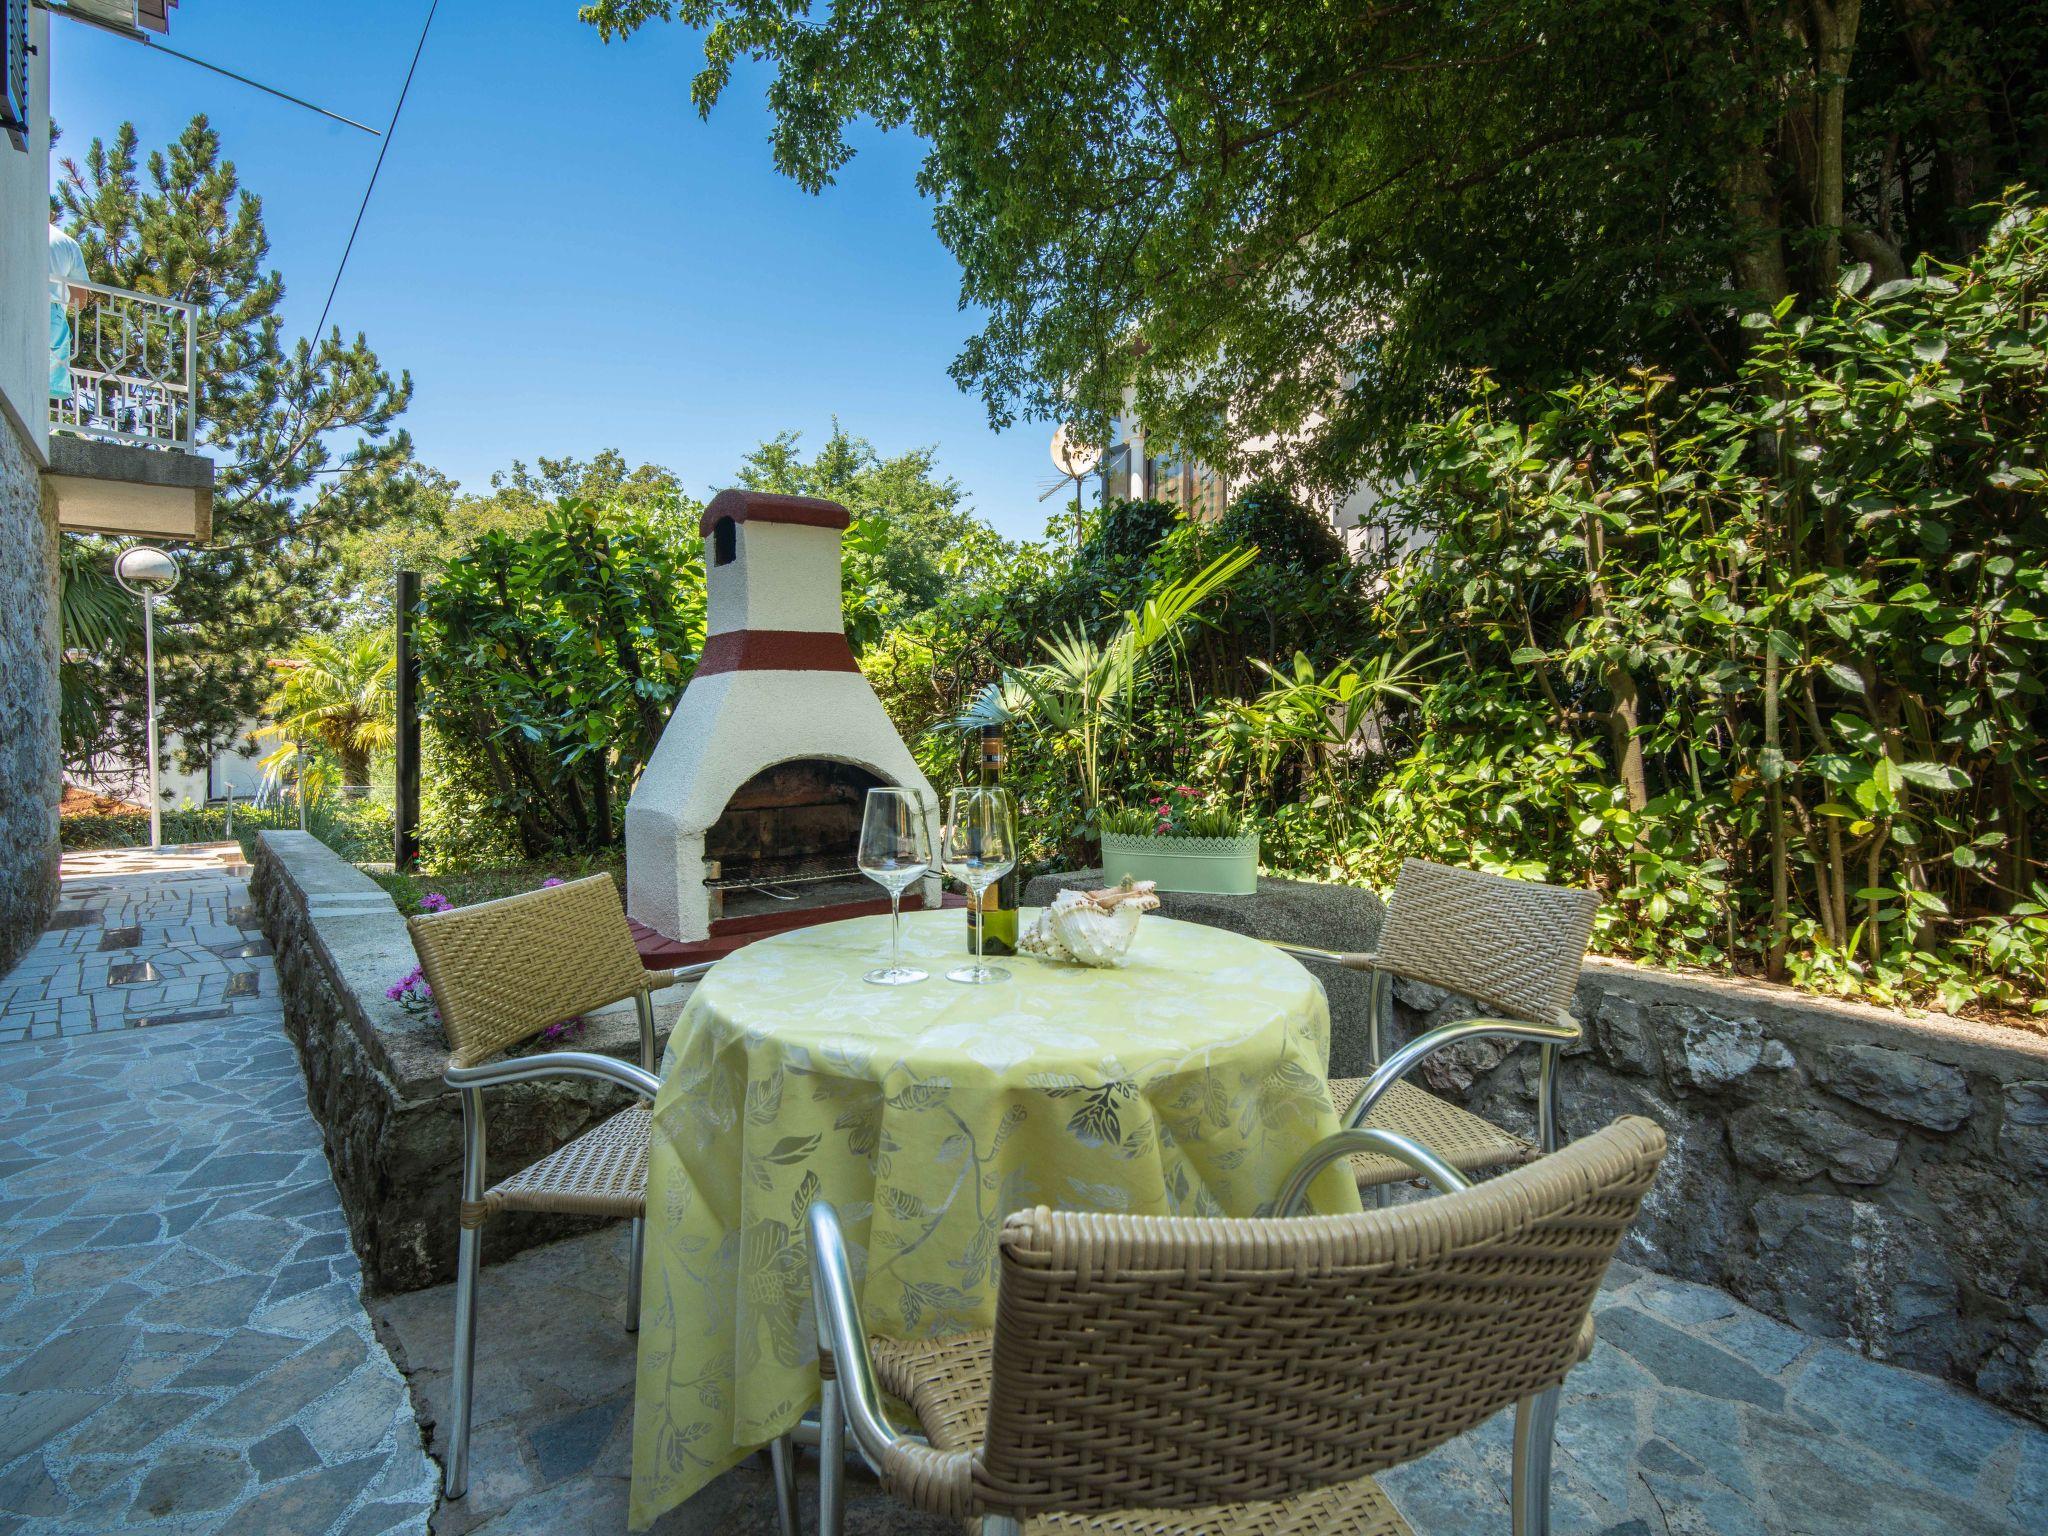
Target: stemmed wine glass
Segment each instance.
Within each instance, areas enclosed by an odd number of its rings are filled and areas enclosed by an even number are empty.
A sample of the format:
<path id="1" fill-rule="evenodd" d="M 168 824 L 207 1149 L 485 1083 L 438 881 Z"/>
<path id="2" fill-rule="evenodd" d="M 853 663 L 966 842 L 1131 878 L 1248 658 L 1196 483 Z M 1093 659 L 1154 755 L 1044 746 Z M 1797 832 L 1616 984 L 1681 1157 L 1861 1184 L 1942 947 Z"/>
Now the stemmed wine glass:
<path id="1" fill-rule="evenodd" d="M 915 792 L 897 788 L 872 788 L 866 794 L 857 862 L 861 871 L 888 891 L 891 902 L 891 945 L 889 966 L 864 973 L 864 981 L 882 985 L 903 985 L 927 980 L 928 972 L 900 964 L 900 903 L 903 892 L 927 873 L 931 863 L 931 851 L 924 811 Z"/>
<path id="2" fill-rule="evenodd" d="M 980 908 L 982 891 L 1005 875 L 1015 865 L 1016 853 L 1013 804 L 1009 792 L 1001 787 L 973 786 L 951 789 L 942 835 L 941 860 L 944 872 L 967 887 L 976 910 Z M 974 964 L 947 972 L 949 980 L 969 984 L 985 984 L 1009 979 L 1009 971 L 984 965 L 982 954 L 982 924 L 975 923 Z"/>

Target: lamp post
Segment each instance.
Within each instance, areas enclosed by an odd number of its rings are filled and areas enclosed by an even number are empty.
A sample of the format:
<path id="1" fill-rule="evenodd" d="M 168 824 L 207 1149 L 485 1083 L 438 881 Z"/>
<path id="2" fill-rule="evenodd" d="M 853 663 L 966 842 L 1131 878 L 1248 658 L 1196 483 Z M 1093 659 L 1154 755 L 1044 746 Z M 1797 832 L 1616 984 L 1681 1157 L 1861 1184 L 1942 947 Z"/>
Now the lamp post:
<path id="1" fill-rule="evenodd" d="M 159 731 L 154 674 L 153 612 L 157 600 L 176 586 L 179 575 L 177 563 L 168 552 L 150 545 L 134 545 L 120 552 L 113 563 L 116 582 L 141 601 L 144 614 L 150 841 L 152 851 L 161 847 L 161 808 L 159 790 Z"/>

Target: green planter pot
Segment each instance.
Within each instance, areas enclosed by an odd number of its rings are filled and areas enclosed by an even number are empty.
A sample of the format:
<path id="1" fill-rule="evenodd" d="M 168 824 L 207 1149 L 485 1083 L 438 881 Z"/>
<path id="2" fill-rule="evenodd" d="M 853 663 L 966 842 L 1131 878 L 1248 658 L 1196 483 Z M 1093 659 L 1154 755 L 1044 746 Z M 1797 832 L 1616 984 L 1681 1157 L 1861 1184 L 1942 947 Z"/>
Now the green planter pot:
<path id="1" fill-rule="evenodd" d="M 1127 876 L 1138 881 L 1152 880 L 1161 892 L 1231 895 L 1255 894 L 1260 840 L 1256 832 L 1230 838 L 1104 834 L 1101 839 L 1103 877 L 1114 883 Z"/>

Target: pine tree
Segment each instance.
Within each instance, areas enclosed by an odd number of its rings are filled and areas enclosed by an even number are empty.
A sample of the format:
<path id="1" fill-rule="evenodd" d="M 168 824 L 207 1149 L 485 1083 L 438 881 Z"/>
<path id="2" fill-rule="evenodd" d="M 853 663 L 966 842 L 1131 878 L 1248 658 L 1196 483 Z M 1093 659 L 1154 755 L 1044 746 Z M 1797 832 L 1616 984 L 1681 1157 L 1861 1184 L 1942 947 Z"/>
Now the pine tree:
<path id="1" fill-rule="evenodd" d="M 54 199 L 95 280 L 197 305 L 201 447 L 216 464 L 212 538 L 178 550 L 182 579 L 163 609 L 158 638 L 159 694 L 165 729 L 183 734 L 192 766 L 233 743 L 272 685 L 268 664 L 301 634 L 335 619 L 330 581 L 335 539 L 402 514 L 419 492 L 409 434 L 392 426 L 411 398 L 409 374 L 393 379 L 360 333 L 345 343 L 337 326 L 323 337 L 286 344 L 278 311 L 285 289 L 281 274 L 264 266 L 269 252 L 260 198 L 245 189 L 204 116 L 197 116 L 167 149 L 152 152 L 139 175 L 135 127 L 124 123 L 109 143 L 95 139 L 80 165 L 67 157 Z M 140 651 L 122 646 L 99 653 L 105 694 L 124 703 L 107 713 L 101 747 L 140 759 L 142 682 Z"/>

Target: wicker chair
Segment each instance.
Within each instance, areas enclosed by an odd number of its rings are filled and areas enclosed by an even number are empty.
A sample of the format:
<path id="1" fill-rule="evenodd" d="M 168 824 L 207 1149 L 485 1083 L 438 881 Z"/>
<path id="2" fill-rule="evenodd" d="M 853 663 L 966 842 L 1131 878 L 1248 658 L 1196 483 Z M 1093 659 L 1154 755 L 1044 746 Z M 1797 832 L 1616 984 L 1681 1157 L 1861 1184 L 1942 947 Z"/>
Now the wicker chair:
<path id="1" fill-rule="evenodd" d="M 1592 1346 L 1591 1302 L 1664 1152 L 1664 1134 L 1652 1122 L 1628 1117 L 1556 1154 L 1476 1187 L 1407 1137 L 1370 1128 L 1339 1132 L 1302 1161 L 1275 1208 L 1289 1213 L 1320 1169 L 1364 1149 L 1434 1180 L 1446 1195 L 1356 1216 L 1257 1219 L 1139 1218 L 1029 1211 L 1011 1217 L 1001 1236 L 994 1332 L 908 1343 L 865 1337 L 840 1225 L 829 1204 L 814 1204 L 809 1220 L 821 1366 L 821 1523 L 828 1536 L 841 1529 L 845 1432 L 895 1496 L 924 1511 L 982 1523 L 983 1536 L 1044 1532 L 1395 1536 L 1410 1530 L 1371 1479 L 1516 1404 L 1511 1524 L 1515 1536 L 1548 1536 L 1551 1443 L 1560 1382 Z M 909 1402 L 926 1431 L 922 1439 L 896 1431 L 882 1411 L 883 1389 Z M 788 1478 L 788 1446 L 777 1445 L 777 1473 Z M 782 1509 L 794 1509 L 792 1484 L 777 1487 Z"/>
<path id="2" fill-rule="evenodd" d="M 624 1326 L 637 1330 L 650 1115 L 645 1103 L 637 1103 L 508 1178 L 486 1188 L 485 1088 L 546 1078 L 582 1077 L 624 1086 L 650 1103 L 657 1093 L 651 992 L 708 970 L 649 971 L 640 962 L 613 879 L 600 875 L 513 897 L 409 919 L 409 930 L 453 1054 L 443 1079 L 460 1094 L 464 1131 L 451 1414 L 444 1491 L 451 1500 L 466 1493 L 475 1353 L 476 1301 L 482 1225 L 499 1211 L 543 1211 L 631 1218 L 631 1251 Z M 637 1006 L 640 1038 L 638 1066 L 593 1052 L 556 1051 L 508 1060 L 490 1060 L 555 1023 L 630 997 Z"/>
<path id="3" fill-rule="evenodd" d="M 1509 879 L 1410 859 L 1403 862 L 1374 953 L 1339 953 L 1282 943 L 1279 947 L 1303 959 L 1371 972 L 1368 1000 L 1370 1077 L 1332 1080 L 1330 1089 L 1346 1127 L 1373 1126 L 1417 1139 L 1463 1172 L 1520 1164 L 1557 1149 L 1560 1139 L 1556 1065 L 1560 1048 L 1579 1040 L 1580 1028 L 1569 1012 L 1599 899 L 1594 892 Z M 1447 1046 L 1475 1038 L 1525 1039 L 1541 1045 L 1537 1142 L 1531 1143 L 1404 1080 L 1417 1064 Z M 1382 1033 L 1389 977 L 1404 977 L 1468 996 L 1503 1015 L 1448 1024 L 1422 1034 L 1389 1057 L 1382 1053 Z M 1358 1184 L 1383 1196 L 1388 1186 L 1414 1176 L 1398 1159 L 1368 1152 L 1352 1160 Z"/>

